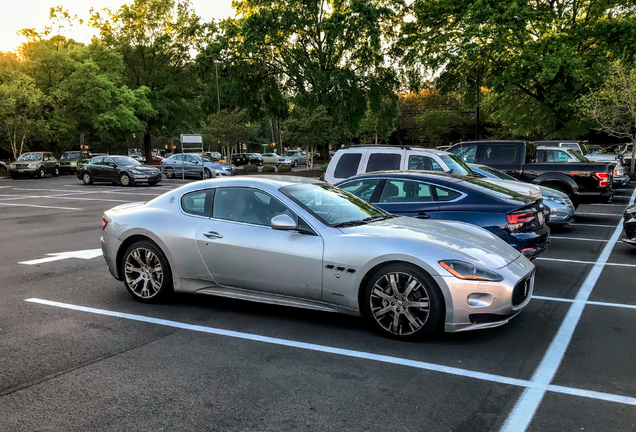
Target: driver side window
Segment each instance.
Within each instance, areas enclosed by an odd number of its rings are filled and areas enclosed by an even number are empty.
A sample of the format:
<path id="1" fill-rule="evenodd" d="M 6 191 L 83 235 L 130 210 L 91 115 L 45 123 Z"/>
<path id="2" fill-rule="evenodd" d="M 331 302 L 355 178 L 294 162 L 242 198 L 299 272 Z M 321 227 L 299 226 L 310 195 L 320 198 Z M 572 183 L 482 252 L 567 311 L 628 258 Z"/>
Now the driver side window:
<path id="1" fill-rule="evenodd" d="M 298 224 L 298 216 L 284 204 L 269 194 L 260 190 L 249 188 L 230 188 L 218 188 L 215 193 L 213 209 L 213 218 L 237 222 L 266 226 L 270 226 L 273 217 L 283 214 L 290 216 Z"/>

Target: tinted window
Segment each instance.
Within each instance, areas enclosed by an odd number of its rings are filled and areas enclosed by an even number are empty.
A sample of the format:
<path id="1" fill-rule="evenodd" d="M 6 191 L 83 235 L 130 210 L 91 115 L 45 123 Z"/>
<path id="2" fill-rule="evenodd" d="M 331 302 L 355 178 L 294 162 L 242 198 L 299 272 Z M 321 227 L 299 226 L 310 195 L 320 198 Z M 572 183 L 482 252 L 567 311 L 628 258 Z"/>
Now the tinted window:
<path id="1" fill-rule="evenodd" d="M 462 145 L 462 146 L 453 150 L 453 153 L 457 155 L 463 162 L 468 163 L 475 163 L 475 159 L 477 151 L 477 145 Z"/>
<path id="2" fill-rule="evenodd" d="M 90 164 L 96 165 L 100 165 L 102 162 L 103 157 L 94 157 L 90 162 Z"/>
<path id="3" fill-rule="evenodd" d="M 372 153 L 369 158 L 366 169 L 366 172 L 370 172 L 392 170 L 400 170 L 401 154 L 377 153 Z"/>
<path id="4" fill-rule="evenodd" d="M 181 200 L 182 209 L 185 213 L 201 216 L 206 216 L 210 213 L 206 211 L 206 199 L 209 191 L 198 191 L 189 193 L 184 195 Z"/>
<path id="5" fill-rule="evenodd" d="M 220 188 L 216 190 L 213 209 L 213 218 L 259 225 L 269 226 L 273 217 L 283 214 L 287 214 L 298 223 L 298 219 L 297 215 L 281 202 L 267 193 L 255 189 L 247 188 Z"/>
<path id="6" fill-rule="evenodd" d="M 461 195 L 460 193 L 455 191 L 435 186 L 435 190 L 436 188 L 437 200 L 440 201 L 450 201 L 460 197 Z"/>
<path id="7" fill-rule="evenodd" d="M 387 181 L 379 201 L 381 203 L 410 202 L 429 202 L 434 201 L 431 191 L 430 186 L 426 184 L 418 182 L 397 180 L 390 180 L 392 181 Z"/>
<path id="8" fill-rule="evenodd" d="M 484 158 L 483 163 L 487 165 L 497 165 L 514 164 L 516 160 L 517 146 L 516 144 L 504 144 L 502 145 L 486 145 L 485 147 Z"/>
<path id="9" fill-rule="evenodd" d="M 359 165 L 362 155 L 361 153 L 346 153 L 341 155 L 335 170 L 334 175 L 335 178 L 347 178 L 357 174 L 357 169 Z"/>
<path id="10" fill-rule="evenodd" d="M 360 181 L 354 181 L 338 187 L 368 202 L 371 198 L 380 180 L 362 180 Z"/>
<path id="11" fill-rule="evenodd" d="M 443 170 L 439 164 L 432 158 L 427 156 L 415 155 L 410 155 L 408 163 L 408 170 L 418 170 L 439 171 L 443 172 Z"/>
<path id="12" fill-rule="evenodd" d="M 101 165 L 108 165 L 110 163 L 114 163 L 113 159 L 108 157 L 104 157 L 101 163 Z"/>

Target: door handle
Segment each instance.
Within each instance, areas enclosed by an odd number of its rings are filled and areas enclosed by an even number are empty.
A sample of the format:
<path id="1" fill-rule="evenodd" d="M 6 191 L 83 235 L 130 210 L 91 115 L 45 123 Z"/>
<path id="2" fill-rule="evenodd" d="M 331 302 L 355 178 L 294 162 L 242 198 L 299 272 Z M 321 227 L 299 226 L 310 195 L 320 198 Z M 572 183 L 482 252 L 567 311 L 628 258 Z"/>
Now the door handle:
<path id="1" fill-rule="evenodd" d="M 205 236 L 210 239 L 215 239 L 222 238 L 224 237 L 217 232 L 211 231 L 209 232 L 204 233 L 204 237 Z"/>
<path id="2" fill-rule="evenodd" d="M 419 212 L 415 217 L 415 218 L 424 219 L 428 219 L 431 217 L 425 212 Z"/>

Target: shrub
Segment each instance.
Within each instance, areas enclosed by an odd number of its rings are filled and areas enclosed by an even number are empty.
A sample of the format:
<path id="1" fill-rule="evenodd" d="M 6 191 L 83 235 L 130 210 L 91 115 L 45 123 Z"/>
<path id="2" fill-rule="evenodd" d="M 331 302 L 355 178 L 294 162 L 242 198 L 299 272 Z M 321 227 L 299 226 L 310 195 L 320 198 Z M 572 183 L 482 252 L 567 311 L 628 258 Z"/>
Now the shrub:
<path id="1" fill-rule="evenodd" d="M 324 172 L 326 172 L 327 168 L 329 164 L 328 163 L 324 163 L 326 164 L 321 165 L 321 170 Z"/>
<path id="2" fill-rule="evenodd" d="M 246 165 L 243 169 L 244 172 L 258 172 L 258 167 L 255 165 L 254 165 L 248 164 L 250 165 Z"/>
<path id="3" fill-rule="evenodd" d="M 276 172 L 276 168 L 273 166 L 264 166 L 261 171 L 264 172 L 270 173 L 272 172 Z"/>
<path id="4" fill-rule="evenodd" d="M 282 164 L 284 165 L 278 165 L 278 172 L 288 172 L 292 171 L 292 169 L 291 165 Z"/>

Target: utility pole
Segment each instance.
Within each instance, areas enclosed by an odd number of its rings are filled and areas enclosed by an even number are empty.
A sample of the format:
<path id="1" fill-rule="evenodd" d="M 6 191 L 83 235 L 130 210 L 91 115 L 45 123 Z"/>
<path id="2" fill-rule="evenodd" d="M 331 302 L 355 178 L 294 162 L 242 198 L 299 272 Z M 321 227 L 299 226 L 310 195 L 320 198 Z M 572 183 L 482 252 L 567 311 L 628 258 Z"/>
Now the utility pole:
<path id="1" fill-rule="evenodd" d="M 215 64 L 216 85 L 217 99 L 218 111 L 220 114 L 220 94 L 219 85 L 218 66 L 218 62 L 219 58 L 215 56 L 209 55 L 207 55 L 206 58 L 214 60 Z"/>

